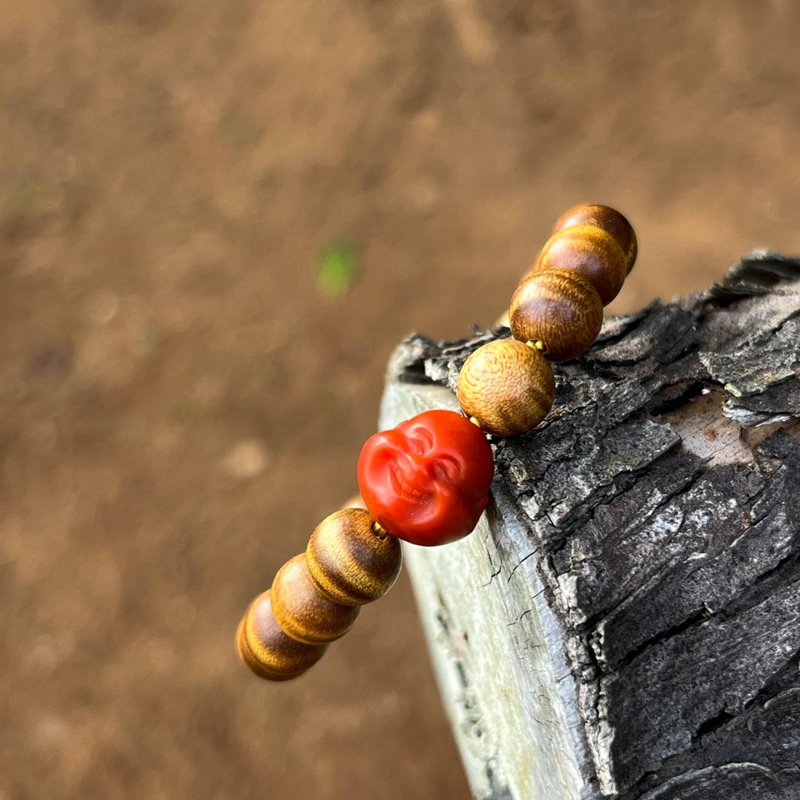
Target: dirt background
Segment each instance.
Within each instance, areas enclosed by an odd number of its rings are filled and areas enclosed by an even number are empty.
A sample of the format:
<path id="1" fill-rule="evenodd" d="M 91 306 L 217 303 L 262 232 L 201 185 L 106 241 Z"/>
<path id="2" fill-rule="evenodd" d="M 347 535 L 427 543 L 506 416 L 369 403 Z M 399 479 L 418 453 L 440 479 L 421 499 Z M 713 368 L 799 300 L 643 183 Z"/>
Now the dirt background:
<path id="1" fill-rule="evenodd" d="M 467 789 L 439 702 L 407 582 L 362 614 L 354 630 L 302 681 L 273 687 L 250 677 L 234 657 L 233 634 L 240 613 L 286 558 L 301 550 L 312 527 L 352 492 L 359 445 L 375 427 L 383 368 L 392 346 L 411 330 L 454 339 L 496 318 L 560 212 L 579 201 L 608 202 L 628 213 L 640 235 L 640 260 L 612 312 L 705 286 L 741 253 L 759 244 L 798 254 L 800 5 L 789 1 L 716 3 L 483 0 L 352 0 L 341 2 L 226 0 L 3 0 L 0 32 L 0 798 L 463 798 Z M 320 251 L 341 238 L 358 250 L 359 273 L 348 294 L 332 300 L 316 288 Z"/>

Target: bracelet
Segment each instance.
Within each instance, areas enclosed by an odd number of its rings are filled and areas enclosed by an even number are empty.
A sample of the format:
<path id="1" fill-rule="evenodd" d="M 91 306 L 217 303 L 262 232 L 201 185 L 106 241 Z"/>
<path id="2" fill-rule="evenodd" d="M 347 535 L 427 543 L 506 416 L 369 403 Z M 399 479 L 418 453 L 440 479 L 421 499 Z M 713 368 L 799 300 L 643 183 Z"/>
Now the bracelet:
<path id="1" fill-rule="evenodd" d="M 638 255 L 636 236 L 628 220 L 616 210 L 603 205 L 580 205 L 563 214 L 531 269 L 523 278 L 510 301 L 509 320 L 512 338 L 495 340 L 482 345 L 467 358 L 458 376 L 457 398 L 464 415 L 448 410 L 429 410 L 369 438 L 361 451 L 357 469 L 359 489 L 366 508 L 342 508 L 324 519 L 313 531 L 305 551 L 289 560 L 277 573 L 271 588 L 252 601 L 235 634 L 239 656 L 256 675 L 269 680 L 286 680 L 299 676 L 322 657 L 329 643 L 345 634 L 354 623 L 361 606 L 378 599 L 392 587 L 402 566 L 401 540 L 424 546 L 443 545 L 470 534 L 487 505 L 495 466 L 490 438 L 522 435 L 537 426 L 549 412 L 555 397 L 555 379 L 550 363 L 573 359 L 588 351 L 601 329 L 604 307 L 617 296 Z"/>

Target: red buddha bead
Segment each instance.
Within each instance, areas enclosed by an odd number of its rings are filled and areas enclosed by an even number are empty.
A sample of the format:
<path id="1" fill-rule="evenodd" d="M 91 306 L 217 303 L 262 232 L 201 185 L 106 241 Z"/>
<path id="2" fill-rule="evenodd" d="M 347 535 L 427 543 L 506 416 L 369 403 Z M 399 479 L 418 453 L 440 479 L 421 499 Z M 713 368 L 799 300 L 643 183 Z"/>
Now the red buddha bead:
<path id="1" fill-rule="evenodd" d="M 491 447 L 481 429 L 455 411 L 433 410 L 419 414 L 392 429 L 374 434 L 364 445 L 358 463 L 358 479 L 361 495 L 369 511 L 378 523 L 392 535 L 415 544 L 427 546 L 444 544 L 463 537 L 472 531 L 486 506 L 494 469 Z"/>

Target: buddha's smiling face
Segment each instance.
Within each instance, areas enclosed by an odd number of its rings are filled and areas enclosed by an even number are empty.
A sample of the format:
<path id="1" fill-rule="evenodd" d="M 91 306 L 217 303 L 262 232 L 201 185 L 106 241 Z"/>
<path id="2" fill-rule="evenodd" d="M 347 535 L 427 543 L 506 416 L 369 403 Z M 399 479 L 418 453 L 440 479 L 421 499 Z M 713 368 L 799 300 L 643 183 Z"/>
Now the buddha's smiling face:
<path id="1" fill-rule="evenodd" d="M 472 530 L 488 501 L 488 491 L 493 472 L 491 449 L 481 431 L 458 413 L 447 411 L 431 411 L 419 415 L 390 430 L 377 433 L 366 442 L 359 460 L 359 483 L 366 505 L 378 522 L 392 534 L 418 544 L 440 544 L 459 538 Z"/>

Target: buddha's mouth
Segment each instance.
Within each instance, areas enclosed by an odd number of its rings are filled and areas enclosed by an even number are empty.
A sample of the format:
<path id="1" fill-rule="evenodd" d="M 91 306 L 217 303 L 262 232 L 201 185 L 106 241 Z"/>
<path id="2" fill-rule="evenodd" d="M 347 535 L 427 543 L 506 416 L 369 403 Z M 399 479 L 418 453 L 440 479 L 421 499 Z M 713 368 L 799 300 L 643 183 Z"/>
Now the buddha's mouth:
<path id="1" fill-rule="evenodd" d="M 425 502 L 430 498 L 429 479 L 426 473 L 420 469 L 404 470 L 396 461 L 389 464 L 387 468 L 391 485 L 396 494 L 405 499 L 412 498 L 418 502 Z"/>

